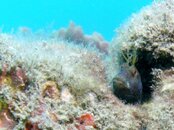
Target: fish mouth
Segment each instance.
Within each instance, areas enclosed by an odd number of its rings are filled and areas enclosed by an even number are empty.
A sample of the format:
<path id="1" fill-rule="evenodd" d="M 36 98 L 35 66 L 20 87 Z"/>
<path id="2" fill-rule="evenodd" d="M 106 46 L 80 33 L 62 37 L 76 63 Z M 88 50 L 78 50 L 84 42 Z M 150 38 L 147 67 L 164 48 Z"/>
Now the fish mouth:
<path id="1" fill-rule="evenodd" d="M 118 77 L 113 80 L 113 84 L 114 86 L 116 85 L 116 86 L 118 86 L 119 88 L 127 88 L 127 89 L 130 89 L 130 84 L 129 84 L 130 83 L 119 77 Z M 116 84 L 114 85 L 114 84 Z"/>

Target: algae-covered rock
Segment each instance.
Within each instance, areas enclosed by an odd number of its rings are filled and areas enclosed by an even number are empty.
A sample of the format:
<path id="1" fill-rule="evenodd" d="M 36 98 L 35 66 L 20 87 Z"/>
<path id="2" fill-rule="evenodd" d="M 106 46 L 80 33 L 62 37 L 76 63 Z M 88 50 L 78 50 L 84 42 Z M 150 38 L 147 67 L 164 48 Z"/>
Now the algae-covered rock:
<path id="1" fill-rule="evenodd" d="M 57 41 L 56 39 L 36 40 L 30 40 L 33 42 L 22 41 L 16 37 L 5 35 L 0 35 L 0 54 L 1 58 L 0 63 L 2 67 L 0 68 L 2 72 L 0 76 L 0 96 L 8 105 L 8 112 L 3 110 L 0 114 L 0 128 L 8 127 L 14 130 L 26 130 L 30 129 L 43 130 L 85 130 L 89 129 L 104 130 L 135 130 L 174 129 L 174 101 L 173 86 L 174 82 L 173 78 L 174 73 L 173 68 L 173 46 L 174 20 L 173 16 L 174 4 L 174 0 L 165 0 L 167 1 L 158 2 L 146 8 L 136 15 L 132 17 L 131 21 L 120 30 L 122 30 L 114 41 L 112 53 L 113 61 L 120 65 L 127 64 L 120 69 L 116 70 L 112 83 L 115 95 L 108 89 L 105 70 L 102 54 L 94 49 L 69 43 L 71 41 Z M 142 91 L 142 81 L 144 96 L 151 88 L 152 80 L 154 80 L 152 97 L 150 101 L 143 104 L 124 104 L 117 96 L 123 100 L 133 102 L 141 101 Z M 24 86 L 23 91 L 19 91 L 11 92 L 13 86 L 19 87 Z M 12 76 L 9 83 L 6 76 Z M 8 64 L 8 70 L 2 66 Z M 4 109 L 3 101 L 0 107 Z M 73 36 L 78 42 L 78 37 Z M 68 35 L 63 31 L 63 35 Z M 120 58 L 117 54 L 121 53 Z M 14 123 L 11 128 L 11 122 Z M 80 32 L 80 37 L 83 37 Z M 76 34 L 78 36 L 78 29 Z"/>
<path id="2" fill-rule="evenodd" d="M 42 93 L 43 97 L 48 97 L 54 99 L 59 99 L 60 97 L 60 91 L 59 93 L 60 89 L 59 91 L 58 86 L 54 81 L 47 81 L 47 82 L 43 84 L 43 89 Z"/>
<path id="3" fill-rule="evenodd" d="M 152 95 L 152 97 L 151 101 L 144 104 L 143 107 L 146 111 L 148 116 L 148 119 L 146 128 L 151 130 L 152 129 L 165 129 L 167 130 L 174 129 L 174 117 L 173 119 L 174 113 L 174 83 L 174 71 L 173 67 L 170 69 L 165 70 L 157 69 L 153 69 L 153 72 L 155 83 L 152 87 L 154 91 Z"/>
<path id="4" fill-rule="evenodd" d="M 174 17 L 173 13 L 174 7 L 174 1 L 172 0 L 163 0 L 165 1 L 160 1 L 156 2 L 156 1 L 150 6 L 148 6 L 141 10 L 140 13 L 136 14 L 133 15 L 126 24 L 125 24 L 118 30 L 118 34 L 116 38 L 114 39 L 112 48 L 112 52 L 113 58 L 117 57 L 119 51 L 117 49 L 119 45 L 121 49 L 125 53 L 125 50 L 130 50 L 128 51 L 136 50 L 137 60 L 136 64 L 135 65 L 139 72 L 141 76 L 143 86 L 144 98 L 144 99 L 147 98 L 152 91 L 152 90 L 154 90 L 149 87 L 153 85 L 153 80 L 152 69 L 162 69 L 162 70 L 170 68 L 174 65 L 174 36 L 173 38 L 174 30 Z"/>
<path id="5" fill-rule="evenodd" d="M 15 127 L 16 123 L 14 119 L 9 111 L 10 110 L 4 110 L 0 112 L 0 129 L 3 130 L 11 130 Z"/>
<path id="6" fill-rule="evenodd" d="M 7 83 L 0 84 L 0 96 L 3 97 L 9 106 L 9 110 L 16 121 L 13 130 L 28 129 L 33 128 L 41 130 L 74 130 L 81 129 L 85 130 L 90 129 L 103 130 L 128 129 L 132 129 L 136 130 L 140 129 L 143 124 L 144 112 L 134 106 L 124 104 L 108 89 L 106 79 L 104 62 L 103 62 L 101 53 L 89 48 L 85 48 L 76 45 L 70 46 L 70 43 L 48 40 L 43 46 L 42 41 L 39 41 L 23 45 L 20 40 L 8 40 L 1 44 L 0 45 L 0 50 L 5 50 L 9 53 L 0 53 L 4 59 L 0 61 L 1 64 L 8 63 L 8 71 L 3 71 L 5 76 L 12 74 L 17 81 L 15 85 Z M 14 87 L 24 83 L 26 88 L 21 91 L 12 91 Z M 28 81 L 27 83 L 22 81 Z M 1 70 L 3 70 L 2 66 Z"/>
<path id="7" fill-rule="evenodd" d="M 174 69 L 172 66 L 172 68 L 164 70 L 158 69 L 153 69 L 153 73 L 155 82 L 155 85 L 153 85 L 153 89 L 155 90 L 154 93 L 156 95 L 163 95 L 172 96 L 174 92 Z"/>
<path id="8" fill-rule="evenodd" d="M 133 52 L 133 50 L 136 50 L 137 61 L 135 65 L 141 76 L 143 87 L 143 91 L 144 101 L 146 101 L 142 106 L 142 111 L 146 112 L 146 119 L 143 125 L 143 129 L 153 130 L 154 129 L 164 129 L 169 130 L 174 129 L 174 117 L 173 119 L 174 113 L 174 99 L 173 101 L 174 95 L 174 79 L 173 81 L 174 75 L 173 67 L 174 65 L 174 53 L 173 49 L 174 45 L 174 36 L 173 38 L 174 30 L 174 17 L 173 13 L 174 9 L 174 0 L 163 0 L 161 1 L 156 1 L 150 6 L 146 7 L 139 13 L 132 16 L 127 23 L 123 25 L 120 29 L 116 38 L 114 39 L 112 47 L 112 52 L 113 60 L 121 63 L 125 62 L 124 55 L 127 52 Z M 124 54 L 120 57 L 119 53 Z M 147 102 L 146 98 L 150 99 Z M 118 60 L 118 56 L 121 59 Z M 122 82 L 123 78 L 120 79 Z"/>

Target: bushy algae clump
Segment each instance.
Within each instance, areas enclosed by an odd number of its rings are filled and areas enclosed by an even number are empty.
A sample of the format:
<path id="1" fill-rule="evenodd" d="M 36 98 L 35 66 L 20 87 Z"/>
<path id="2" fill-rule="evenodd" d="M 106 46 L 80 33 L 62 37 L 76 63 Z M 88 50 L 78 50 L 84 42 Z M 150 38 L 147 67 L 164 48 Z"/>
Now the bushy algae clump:
<path id="1" fill-rule="evenodd" d="M 165 0 L 167 1 L 154 2 L 152 5 L 145 8 L 139 13 L 134 15 L 120 30 L 121 30 L 113 41 L 110 49 L 105 53 L 96 49 L 98 44 L 105 42 L 97 36 L 98 41 L 92 36 L 88 37 L 84 35 L 82 29 L 70 24 L 69 28 L 58 31 L 58 37 L 55 32 L 53 37 L 47 38 L 27 37 L 25 31 L 25 38 L 10 34 L 0 33 L 0 129 L 12 130 L 116 130 L 165 129 L 174 129 L 174 118 L 173 87 L 174 81 L 173 60 L 174 62 L 173 52 L 174 14 L 173 16 L 174 4 L 174 0 Z M 120 98 L 118 94 L 125 96 L 128 89 L 119 92 L 118 88 L 126 87 L 130 88 L 133 86 L 132 91 L 136 91 L 133 96 L 137 102 L 141 97 L 141 90 L 143 94 L 143 100 L 142 104 L 125 104 Z M 115 91 L 116 95 L 109 89 L 110 82 L 116 80 Z M 93 43 L 95 47 L 84 45 L 83 40 L 87 45 L 90 38 L 89 44 Z M 146 102 L 146 100 L 149 92 L 152 98 Z M 125 99 L 133 100 L 129 96 Z"/>
<path id="2" fill-rule="evenodd" d="M 147 128 L 150 129 L 174 129 L 174 124 L 173 126 L 174 120 L 173 116 L 174 114 L 174 84 L 173 86 L 174 80 L 173 82 L 174 75 L 174 71 L 173 67 L 164 71 L 157 69 L 153 70 L 153 74 L 155 77 L 156 84 L 153 87 L 154 91 L 153 95 L 153 99 L 151 102 L 144 104 L 144 106 L 147 110 L 149 117 Z"/>
<path id="3" fill-rule="evenodd" d="M 100 33 L 96 32 L 95 32 L 91 35 L 85 35 L 81 26 L 76 26 L 74 22 L 70 22 L 70 23 L 68 27 L 69 28 L 63 28 L 55 32 L 53 36 L 54 38 L 66 41 L 75 43 L 76 44 L 81 44 L 85 46 L 90 46 L 94 47 L 100 51 L 100 52 L 105 53 L 107 54 L 108 52 L 108 48 L 109 44 L 108 41 L 106 41 Z"/>
<path id="4" fill-rule="evenodd" d="M 1 75 L 2 79 L 11 79 L 9 80 L 1 80 L 0 95 L 5 100 L 8 105 L 8 109 L 12 117 L 14 124 L 12 129 L 17 130 L 23 129 L 28 130 L 34 129 L 35 130 L 78 130 L 96 129 L 97 130 L 101 129 L 106 130 L 113 129 L 122 129 L 126 128 L 131 129 L 138 129 L 142 127 L 143 121 L 138 117 L 143 117 L 143 112 L 140 112 L 139 108 L 132 106 L 126 106 L 113 95 L 107 86 L 104 61 L 101 59 L 104 57 L 102 53 L 90 47 L 85 47 L 81 45 L 76 45 L 71 43 L 67 43 L 67 41 L 59 41 L 54 39 L 40 40 L 22 40 L 15 36 L 7 34 L 1 34 L 0 40 L 1 70 Z M 4 128 L 9 129 L 7 124 Z M 132 114 L 136 112 L 136 116 Z M 128 113 L 125 116 L 124 113 Z"/>

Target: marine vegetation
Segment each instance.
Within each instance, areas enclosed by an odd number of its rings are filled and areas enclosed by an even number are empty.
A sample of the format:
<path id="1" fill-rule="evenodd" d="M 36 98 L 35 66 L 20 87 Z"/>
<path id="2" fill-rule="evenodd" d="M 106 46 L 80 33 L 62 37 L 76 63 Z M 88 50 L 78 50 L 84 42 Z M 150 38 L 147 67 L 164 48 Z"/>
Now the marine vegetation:
<path id="1" fill-rule="evenodd" d="M 152 69 L 156 68 L 164 70 L 164 69 L 169 68 L 173 66 L 173 32 L 173 23 L 174 19 L 173 14 L 173 8 L 174 1 L 172 0 L 163 0 L 165 1 L 160 1 L 156 2 L 156 1 L 150 6 L 143 8 L 141 12 L 137 14 L 134 14 L 127 23 L 123 25 L 119 30 L 118 28 L 118 36 L 114 39 L 114 43 L 112 47 L 112 52 L 113 58 L 116 58 L 116 49 L 119 44 L 119 46 L 123 46 L 126 48 L 135 48 L 137 51 L 137 61 L 135 65 L 141 75 L 143 87 L 143 93 L 146 94 L 146 97 L 150 97 L 149 93 L 152 93 L 153 89 L 148 86 L 152 86 L 153 82 Z"/>
<path id="2" fill-rule="evenodd" d="M 1 125 L 0 127 L 6 129 L 21 130 L 19 129 L 30 130 L 43 130 L 41 129 L 50 130 L 48 129 L 57 130 L 78 130 L 97 129 L 95 130 L 104 129 L 113 129 L 118 128 L 123 129 L 126 127 L 132 129 L 137 129 L 142 127 L 142 120 L 137 119 L 132 113 L 136 112 L 138 117 L 143 115 L 139 109 L 134 106 L 127 106 L 114 96 L 107 86 L 107 83 L 105 71 L 105 65 L 103 60 L 103 54 L 96 50 L 90 47 L 86 47 L 63 41 L 55 40 L 55 39 L 32 41 L 30 40 L 25 42 L 14 35 L 5 34 L 1 33 L 0 38 L 1 72 L 1 78 L 0 95 L 5 103 L 8 104 L 8 108 L 1 108 L 4 110 L 8 110 L 8 118 L 0 119 L 0 121 L 7 125 Z M 128 113 L 125 116 L 124 113 Z"/>
<path id="3" fill-rule="evenodd" d="M 152 130 L 161 129 L 170 130 L 174 129 L 174 71 L 173 64 L 174 60 L 173 49 L 174 42 L 173 38 L 174 28 L 174 17 L 173 13 L 174 7 L 174 0 L 157 1 L 140 11 L 140 13 L 134 14 L 119 30 L 117 35 L 111 43 L 107 53 L 103 53 L 96 45 L 92 46 L 84 45 L 83 41 L 88 36 L 83 33 L 82 29 L 72 24 L 68 29 L 64 29 L 45 38 L 41 37 L 37 38 L 33 32 L 29 37 L 24 29 L 25 37 L 17 34 L 10 34 L 0 33 L 0 129 L 5 130 Z M 112 81 L 113 89 L 109 88 Z M 95 45 L 96 44 L 94 39 L 90 36 Z M 100 44 L 104 41 L 99 38 Z M 124 103 L 129 101 L 134 103 Z"/>
<path id="4" fill-rule="evenodd" d="M 169 130 L 174 128 L 173 122 L 174 122 L 173 114 L 174 110 L 173 101 L 172 96 L 173 98 L 173 79 L 172 81 L 173 73 L 174 57 L 173 53 L 174 41 L 173 37 L 174 31 L 174 17 L 173 13 L 174 7 L 174 0 L 162 0 L 160 1 L 154 1 L 152 5 L 144 8 L 138 14 L 134 14 L 123 26 L 118 29 L 118 34 L 113 41 L 113 43 L 110 52 L 111 50 L 112 61 L 116 61 L 118 56 L 117 51 L 118 53 L 117 47 L 122 48 L 121 52 L 122 51 L 127 51 L 131 52 L 132 48 L 135 48 L 137 55 L 137 61 L 135 64 L 135 66 L 139 72 L 141 77 L 143 88 L 143 100 L 144 104 L 142 106 L 146 110 L 148 117 L 148 121 L 146 125 L 146 129 L 165 129 Z"/>
<path id="5" fill-rule="evenodd" d="M 72 42 L 76 44 L 81 44 L 85 46 L 91 46 L 96 48 L 101 52 L 107 54 L 108 52 L 108 47 L 109 42 L 105 40 L 101 34 L 97 32 L 95 32 L 91 35 L 85 35 L 81 26 L 77 26 L 74 22 L 70 22 L 69 26 L 67 27 L 69 28 L 63 28 L 57 31 L 55 31 L 53 37 L 56 38 L 60 40 L 64 40 L 70 42 Z"/>

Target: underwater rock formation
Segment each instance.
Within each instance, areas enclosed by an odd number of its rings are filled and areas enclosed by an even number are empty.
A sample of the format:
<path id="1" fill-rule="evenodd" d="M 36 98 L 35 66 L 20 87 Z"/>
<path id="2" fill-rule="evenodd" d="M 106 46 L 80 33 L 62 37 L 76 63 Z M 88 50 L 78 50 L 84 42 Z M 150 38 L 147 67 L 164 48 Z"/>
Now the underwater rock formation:
<path id="1" fill-rule="evenodd" d="M 16 125 L 15 121 L 11 115 L 11 113 L 7 110 L 2 110 L 0 113 L 0 129 L 3 130 L 12 130 L 15 126 Z"/>
<path id="2" fill-rule="evenodd" d="M 109 71 L 115 74 L 113 81 L 113 86 L 115 93 L 121 100 L 116 97 L 108 87 L 109 82 L 106 79 L 106 67 L 104 64 L 103 54 L 94 49 L 78 45 L 66 40 L 59 41 L 54 39 L 22 41 L 13 35 L 5 34 L 0 34 L 0 87 L 0 129 L 19 130 L 29 130 L 33 129 L 38 130 L 113 130 L 152 130 L 161 129 L 174 130 L 174 72 L 173 65 L 174 59 L 173 50 L 174 16 L 173 18 L 174 0 L 165 0 L 154 4 L 146 8 L 141 12 L 133 17 L 128 25 L 126 23 L 125 27 L 114 41 L 112 55 L 113 64 L 117 64 L 124 67 L 115 71 Z M 149 101 L 142 104 L 124 104 L 122 100 L 126 100 L 132 102 L 140 101 L 142 92 L 142 88 L 141 79 L 143 84 L 143 93 L 149 89 L 153 89 L 152 97 Z M 111 55 L 104 55 L 108 58 Z M 117 53 L 121 53 L 120 57 Z"/>
<path id="3" fill-rule="evenodd" d="M 33 129 L 40 130 L 79 130 L 77 129 L 84 130 L 91 129 L 95 130 L 102 129 L 100 130 L 114 129 L 132 129 L 137 130 L 141 128 L 143 122 L 142 118 L 144 113 L 134 106 L 127 106 L 121 102 L 118 98 L 114 96 L 107 86 L 104 62 L 100 53 L 96 50 L 90 48 L 74 45 L 67 44 L 67 41 L 55 41 L 51 40 L 41 41 L 34 41 L 33 43 L 25 41 L 25 44 L 16 38 L 10 37 L 7 35 L 0 35 L 0 47 L 0 54 L 3 60 L 0 60 L 0 67 L 1 73 L 0 77 L 3 81 L 0 85 L 0 99 L 4 100 L 9 106 L 9 111 L 14 118 L 15 122 L 13 130 L 18 130 L 22 129 L 27 130 Z M 18 80 L 14 83 L 4 82 L 3 77 L 10 76 L 11 71 L 14 77 L 12 80 Z M 22 90 L 20 89 L 13 89 L 17 86 L 21 86 L 25 85 Z M 8 64 L 8 68 L 2 65 Z M 7 128 L 9 124 L 7 123 Z"/>
<path id="4" fill-rule="evenodd" d="M 160 69 L 164 70 L 170 68 L 174 65 L 174 36 L 173 38 L 174 30 L 174 17 L 173 13 L 174 7 L 174 1 L 172 0 L 167 0 L 159 2 L 154 2 L 152 6 L 145 7 L 141 12 L 132 16 L 129 21 L 125 24 L 118 30 L 118 34 L 114 41 L 113 40 L 112 53 L 113 57 L 117 57 L 116 50 L 118 47 L 118 45 L 122 46 L 126 49 L 130 50 L 131 51 L 133 47 L 137 52 L 137 59 L 138 59 L 135 65 L 137 68 L 141 76 L 143 87 L 144 99 L 145 101 L 147 97 L 149 97 L 153 90 L 150 86 L 154 85 L 153 84 L 153 80 L 152 69 Z"/>
<path id="5" fill-rule="evenodd" d="M 160 69 L 154 69 L 153 72 L 155 83 L 153 86 L 154 91 L 152 97 L 153 97 L 151 102 L 147 103 L 146 103 L 142 106 L 146 109 L 148 116 L 147 130 L 148 129 L 168 129 L 166 130 L 174 129 L 174 123 L 173 125 L 174 119 L 173 117 L 174 113 L 174 73 L 174 69 L 172 66 L 172 68 L 164 70 L 164 71 Z"/>
<path id="6" fill-rule="evenodd" d="M 159 95 L 172 94 L 174 91 L 174 67 L 172 67 L 172 68 L 164 70 L 158 69 L 153 69 L 154 80 L 156 81 L 155 84 L 154 86 L 153 84 L 153 89 L 155 90 L 154 93 L 154 95 Z M 172 95 L 167 95 L 170 96 Z"/>
<path id="7" fill-rule="evenodd" d="M 58 85 L 53 81 L 47 81 L 47 82 L 43 84 L 43 92 L 42 93 L 43 97 L 48 97 L 54 99 L 59 99 L 60 97 L 60 92 L 59 91 L 61 90 L 58 90 Z"/>
<path id="8" fill-rule="evenodd" d="M 174 124 L 173 126 L 174 118 L 173 119 L 174 111 L 174 99 L 173 101 L 174 93 L 174 82 L 173 77 L 174 79 L 174 73 L 173 69 L 174 65 L 174 50 L 173 52 L 174 45 L 174 41 L 173 37 L 174 31 L 174 17 L 173 13 L 174 9 L 174 0 L 166 0 L 162 1 L 154 2 L 153 5 L 146 7 L 139 13 L 132 16 L 129 21 L 125 24 L 118 30 L 118 34 L 114 41 L 113 40 L 112 51 L 113 61 L 118 61 L 117 58 L 119 57 L 117 52 L 119 52 L 118 47 L 121 53 L 127 52 L 132 52 L 132 50 L 136 50 L 137 60 L 138 61 L 134 64 L 140 73 L 142 81 L 143 87 L 143 91 L 144 101 L 151 99 L 141 105 L 147 116 L 144 118 L 143 129 L 153 130 L 154 129 L 165 129 L 169 130 L 174 129 Z M 122 55 L 121 61 L 124 61 L 124 55 Z"/>

